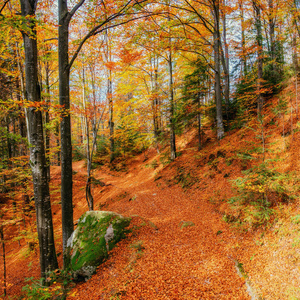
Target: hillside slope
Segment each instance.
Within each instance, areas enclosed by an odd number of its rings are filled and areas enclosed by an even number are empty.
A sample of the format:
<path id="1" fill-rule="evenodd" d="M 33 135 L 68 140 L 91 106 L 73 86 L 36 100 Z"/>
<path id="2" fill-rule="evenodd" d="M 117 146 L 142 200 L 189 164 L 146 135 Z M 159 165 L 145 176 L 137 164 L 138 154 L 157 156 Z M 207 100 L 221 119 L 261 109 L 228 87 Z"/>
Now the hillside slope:
<path id="1" fill-rule="evenodd" d="M 256 151 L 262 144 L 260 136 L 262 128 L 266 138 L 265 144 L 266 162 L 268 158 L 276 159 L 270 164 L 283 174 L 293 172 L 294 179 L 300 176 L 300 162 L 299 157 L 300 135 L 297 119 L 297 111 L 288 103 L 286 113 L 276 113 L 279 96 L 267 102 L 263 127 L 253 117 L 248 119 L 242 128 L 229 132 L 223 140 L 219 142 L 214 139 L 215 134 L 207 127 L 205 131 L 205 144 L 201 151 L 197 151 L 196 138 L 193 130 L 187 131 L 178 141 L 180 156 L 173 162 L 168 161 L 165 148 L 159 155 L 154 149 L 129 159 L 120 171 L 113 171 L 104 165 L 94 170 L 93 176 L 102 183 L 94 186 L 95 209 L 108 210 L 132 217 L 132 233 L 115 248 L 106 262 L 98 268 L 97 273 L 88 282 L 80 283 L 69 293 L 68 299 L 259 299 L 300 299 L 300 280 L 299 276 L 300 260 L 300 230 L 299 197 L 292 201 L 276 201 L 271 205 L 272 213 L 269 219 L 263 226 L 257 227 L 245 222 L 232 222 L 244 216 L 241 210 L 235 210 L 226 202 L 234 195 L 233 180 L 240 176 L 246 176 L 241 172 L 261 162 L 261 153 Z M 8 244 L 8 296 L 19 295 L 21 286 L 25 284 L 23 278 L 38 275 L 38 262 L 37 251 L 32 251 L 24 258 L 28 244 L 21 240 L 20 245 L 15 241 Z M 74 216 L 77 220 L 83 212 L 87 210 L 84 189 L 86 173 L 84 161 L 74 162 Z M 59 167 L 53 167 L 51 184 L 55 234 L 57 241 L 57 251 L 61 252 L 61 234 L 59 196 L 60 172 Z M 293 99 L 294 90 L 290 85 L 282 93 L 282 97 L 288 96 Z M 7 239 L 13 239 L 15 226 L 8 232 Z M 297 180 L 292 182 L 297 188 Z"/>
<path id="2" fill-rule="evenodd" d="M 255 299 L 256 296 L 265 299 L 300 299 L 300 280 L 299 276 L 300 256 L 299 198 L 289 201 L 270 200 L 272 212 L 263 226 L 257 227 L 246 223 L 238 227 L 226 217 L 238 213 L 227 204 L 228 199 L 236 193 L 232 188 L 234 179 L 245 176 L 242 171 L 262 163 L 262 155 L 258 149 L 262 147 L 262 131 L 265 137 L 264 143 L 265 161 L 270 169 L 275 168 L 282 174 L 292 174 L 295 193 L 298 197 L 298 186 L 297 179 L 300 174 L 299 148 L 300 138 L 294 86 L 290 84 L 281 94 L 267 101 L 262 124 L 251 113 L 241 129 L 229 132 L 223 140 L 219 142 L 214 139 L 215 134 L 206 128 L 205 134 L 206 142 L 201 152 L 197 151 L 196 138 L 193 131 L 187 131 L 178 141 L 181 156 L 169 164 L 164 153 L 158 154 L 153 150 L 146 160 L 144 154 L 135 158 L 131 161 L 125 174 L 111 174 L 109 170 L 102 168 L 94 174 L 109 185 L 101 191 L 97 203 L 103 209 L 116 211 L 127 216 L 138 215 L 142 220 L 133 219 L 138 224 L 155 224 L 155 228 L 145 226 L 135 232 L 129 240 L 125 241 L 113 253 L 110 259 L 102 266 L 90 282 L 77 286 L 75 298 L 86 299 L 92 295 L 101 299 L 191 299 Z M 237 276 L 237 266 L 247 279 Z M 139 243 L 143 246 L 138 254 L 135 246 Z M 287 101 L 283 112 L 281 101 Z"/>

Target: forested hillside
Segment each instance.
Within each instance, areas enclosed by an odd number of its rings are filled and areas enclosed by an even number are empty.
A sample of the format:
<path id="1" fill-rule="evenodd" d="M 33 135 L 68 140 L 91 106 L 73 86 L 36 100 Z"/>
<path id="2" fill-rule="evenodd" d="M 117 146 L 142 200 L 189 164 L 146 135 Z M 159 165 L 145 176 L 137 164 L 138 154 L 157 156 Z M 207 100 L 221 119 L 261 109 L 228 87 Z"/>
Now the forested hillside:
<path id="1" fill-rule="evenodd" d="M 115 1 L 91 0 L 3 0 L 0 4 L 0 222 L 2 295 L 9 299 L 300 299 L 299 204 L 299 104 L 298 97 L 300 2 L 296 0 L 232 0 L 174 1 L 121 0 Z M 73 282 L 68 241 L 84 212 L 93 210 L 112 211 L 132 219 L 126 237 L 112 250 L 89 281 Z"/>

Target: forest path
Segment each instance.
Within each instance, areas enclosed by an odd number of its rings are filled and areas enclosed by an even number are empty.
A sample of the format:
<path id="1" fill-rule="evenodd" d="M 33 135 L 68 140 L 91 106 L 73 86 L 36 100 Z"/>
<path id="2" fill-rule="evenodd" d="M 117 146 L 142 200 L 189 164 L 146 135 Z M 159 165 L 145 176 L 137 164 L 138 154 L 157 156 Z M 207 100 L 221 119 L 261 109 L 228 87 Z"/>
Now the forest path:
<path id="1" fill-rule="evenodd" d="M 127 173 L 112 173 L 107 168 L 96 169 L 93 175 L 107 185 L 103 188 L 95 188 L 94 193 L 96 210 L 99 206 L 106 210 L 114 211 L 127 216 L 140 216 L 145 222 L 136 217 L 132 221 L 138 225 L 152 224 L 152 226 L 143 226 L 132 234 L 128 239 L 121 242 L 107 261 L 99 269 L 97 273 L 88 282 L 77 285 L 69 299 L 197 299 L 250 299 L 246 292 L 245 281 L 238 276 L 232 258 L 232 252 L 239 239 L 215 210 L 212 204 L 202 199 L 200 191 L 189 190 L 185 191 L 177 185 L 171 185 L 162 179 L 154 180 L 157 171 L 143 163 L 143 156 L 138 156 Z M 72 167 L 79 173 L 85 173 L 82 162 L 78 162 Z"/>

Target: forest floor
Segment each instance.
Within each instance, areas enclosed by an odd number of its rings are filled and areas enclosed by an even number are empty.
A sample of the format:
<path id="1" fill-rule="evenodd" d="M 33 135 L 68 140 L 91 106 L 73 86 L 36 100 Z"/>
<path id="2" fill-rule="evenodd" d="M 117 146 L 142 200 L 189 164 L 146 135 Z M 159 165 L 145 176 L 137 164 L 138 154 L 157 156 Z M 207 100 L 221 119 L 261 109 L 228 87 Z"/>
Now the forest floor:
<path id="1" fill-rule="evenodd" d="M 155 149 L 130 158 L 116 165 L 114 171 L 105 165 L 94 168 L 93 176 L 96 180 L 93 190 L 96 210 L 104 210 L 113 211 L 132 218 L 132 232 L 112 250 L 108 259 L 97 269 L 97 273 L 87 282 L 78 283 L 69 293 L 68 299 L 225 299 L 300 299 L 300 235 L 299 200 L 276 207 L 276 214 L 265 227 L 244 229 L 235 227 L 224 219 L 229 209 L 227 201 L 233 194 L 232 183 L 251 162 L 246 162 L 236 154 L 249 146 L 249 142 L 257 141 L 254 130 L 236 130 L 229 132 L 220 143 L 214 139 L 215 134 L 207 128 L 204 149 L 197 151 L 197 140 L 193 130 L 186 131 L 177 144 L 180 155 L 174 162 L 169 162 L 163 150 L 159 155 Z M 19 298 L 25 278 L 39 276 L 38 253 L 36 246 L 32 251 L 28 250 L 29 245 L 25 239 L 13 240 L 17 230 L 24 227 L 20 222 L 7 228 L 5 232 L 7 260 L 7 299 Z M 294 172 L 295 176 L 300 176 L 300 130 L 294 130 L 292 134 L 281 134 L 281 123 L 268 122 L 265 130 L 272 133 L 272 137 L 268 140 L 270 148 L 284 149 L 280 154 L 283 160 L 277 165 L 282 172 Z M 85 197 L 86 167 L 84 160 L 73 163 L 74 177 L 73 191 L 74 197 L 74 220 L 78 219 L 87 209 Z M 60 167 L 51 167 L 51 195 L 57 251 L 61 253 L 61 220 L 59 200 L 60 176 Z M 296 118 L 291 125 L 298 129 Z M 290 121 L 286 115 L 287 120 L 278 121 L 285 123 Z M 60 267 L 62 257 L 59 255 Z M 271 145 L 276 140 L 276 146 Z"/>

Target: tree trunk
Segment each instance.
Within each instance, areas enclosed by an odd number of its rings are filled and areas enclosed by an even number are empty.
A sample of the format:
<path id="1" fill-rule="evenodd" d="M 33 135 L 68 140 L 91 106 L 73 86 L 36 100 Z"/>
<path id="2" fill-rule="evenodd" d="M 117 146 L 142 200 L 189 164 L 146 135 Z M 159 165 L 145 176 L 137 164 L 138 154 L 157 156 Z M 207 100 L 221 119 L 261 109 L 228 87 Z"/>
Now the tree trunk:
<path id="1" fill-rule="evenodd" d="M 255 19 L 255 25 L 257 33 L 256 39 L 257 43 L 257 66 L 258 70 L 257 76 L 258 74 L 257 83 L 257 94 L 258 92 L 257 99 L 257 107 L 258 115 L 261 115 L 263 106 L 263 98 L 261 93 L 263 76 L 263 59 L 262 38 L 262 34 L 261 13 L 261 9 L 259 3 L 257 3 L 257 0 L 253 0 L 252 2 L 254 11 Z"/>
<path id="2" fill-rule="evenodd" d="M 22 138 L 26 138 L 27 134 L 26 133 L 26 123 L 25 118 L 20 105 L 19 108 L 19 133 Z M 16 80 L 17 94 L 17 99 L 20 103 L 21 101 L 21 95 L 20 84 L 19 79 Z M 25 156 L 26 154 L 26 147 L 25 143 L 20 143 L 20 148 L 19 155 L 21 156 Z"/>
<path id="3" fill-rule="evenodd" d="M 244 76 L 245 75 L 247 74 L 247 66 L 246 51 L 246 47 L 245 30 L 244 11 L 243 4 L 243 0 L 239 0 L 240 15 L 241 21 L 241 35 L 242 39 L 241 43 L 242 51 L 241 58 L 242 56 L 242 64 L 243 68 L 242 72 Z"/>
<path id="4" fill-rule="evenodd" d="M 5 118 L 6 124 L 7 136 L 6 140 L 7 138 L 7 150 L 9 162 L 10 165 L 11 162 L 11 158 L 13 157 L 12 152 L 12 145 L 10 137 L 10 118 L 11 117 L 7 116 Z"/>
<path id="5" fill-rule="evenodd" d="M 25 100 L 26 96 L 25 85 L 24 72 L 23 67 L 21 63 L 21 56 L 20 52 L 19 45 L 20 44 L 16 43 L 16 53 L 18 70 L 20 75 L 19 74 L 20 86 L 20 92 L 19 97 L 23 99 L 21 100 Z M 29 141 L 28 127 L 29 129 L 28 120 L 27 109 L 25 106 L 24 111 L 24 126 L 25 130 L 23 132 L 26 135 L 24 136 L 21 134 L 22 137 L 26 137 Z"/>
<path id="6" fill-rule="evenodd" d="M 70 75 L 69 62 L 68 44 L 69 34 L 69 25 L 70 19 L 67 6 L 67 0 L 58 0 L 59 12 L 59 30 L 58 28 L 59 40 L 59 99 L 60 103 L 64 108 L 64 113 L 63 113 L 60 127 L 61 135 L 61 196 L 62 218 L 63 247 L 64 255 L 64 267 L 67 267 L 68 263 L 69 263 L 67 255 L 65 252 L 68 240 L 74 230 L 73 217 L 72 188 L 72 153 L 71 132 L 69 83 L 69 73 Z"/>
<path id="7" fill-rule="evenodd" d="M 92 89 L 93 101 L 93 115 L 91 121 L 92 133 L 93 147 L 91 152 L 96 152 L 97 150 L 97 135 L 99 127 L 99 125 L 97 128 L 97 115 L 98 109 L 97 105 L 96 88 L 96 72 L 94 67 L 94 64 L 91 64 L 89 70 L 90 68 L 91 80 Z"/>
<path id="8" fill-rule="evenodd" d="M 293 56 L 292 56 L 294 68 L 296 76 L 296 80 L 298 78 L 299 70 L 299 66 L 297 50 L 297 42 L 296 35 L 294 32 L 292 40 L 293 53 Z"/>
<path id="9" fill-rule="evenodd" d="M 269 26 L 269 30 L 270 48 L 270 52 L 271 59 L 275 61 L 276 55 L 275 36 L 275 24 L 274 9 L 274 5 L 273 0 L 268 0 L 269 10 L 268 16 Z"/>
<path id="10" fill-rule="evenodd" d="M 202 148 L 202 143 L 201 126 L 202 126 L 201 123 L 201 116 L 202 118 L 200 110 L 201 108 L 201 98 L 199 93 L 198 100 L 198 111 L 197 115 L 198 127 L 198 150 L 199 152 Z"/>
<path id="11" fill-rule="evenodd" d="M 112 95 L 113 91 L 112 84 L 112 72 L 109 68 L 108 71 L 107 92 L 108 105 L 109 107 L 109 128 L 110 132 L 109 136 L 110 144 L 110 163 L 112 163 L 115 158 L 115 149 L 114 130 L 114 122 L 113 113 L 114 109 L 113 104 L 113 99 Z M 105 52 L 107 62 L 111 62 L 112 60 L 112 56 L 110 46 L 109 31 L 107 30 L 105 31 L 106 47 L 106 54 Z"/>
<path id="12" fill-rule="evenodd" d="M 2 251 L 3 265 L 3 284 L 4 296 L 8 295 L 7 294 L 6 274 L 6 256 L 5 245 L 4 234 L 3 225 L 1 225 L 0 228 L 0 235 L 2 247 Z"/>
<path id="13" fill-rule="evenodd" d="M 159 108 L 158 89 L 158 59 L 156 54 L 154 54 L 152 59 L 152 55 L 150 55 L 150 62 L 151 68 L 155 71 L 151 72 L 151 83 L 152 103 L 152 109 L 153 125 L 153 129 L 154 137 L 157 149 L 159 152 L 158 148 L 159 136 L 159 127 L 158 112 Z"/>
<path id="14" fill-rule="evenodd" d="M 214 28 L 213 36 L 214 40 L 214 65 L 215 71 L 214 69 L 215 75 L 215 94 L 216 110 L 217 132 L 217 137 L 220 141 L 224 136 L 224 129 L 222 111 L 221 85 L 220 62 L 220 39 L 219 41 L 220 33 L 219 24 L 220 20 L 219 13 L 219 0 L 214 0 L 213 3 Z"/>
<path id="15" fill-rule="evenodd" d="M 170 37 L 170 47 L 168 60 L 169 68 L 169 102 L 170 108 L 169 112 L 170 116 L 169 118 L 170 126 L 170 148 L 171 152 L 170 157 L 173 161 L 176 157 L 176 151 L 175 128 L 174 109 L 174 98 L 173 79 L 173 73 L 172 58 L 171 39 Z"/>
<path id="16" fill-rule="evenodd" d="M 279 79 L 281 68 L 280 64 L 277 64 L 281 61 L 281 57 L 280 48 L 276 47 L 276 44 L 280 42 L 278 41 L 276 42 L 275 32 L 276 22 L 275 14 L 274 1 L 272 0 L 268 0 L 268 9 L 269 9 L 268 13 L 269 31 L 270 49 L 271 67 L 274 75 L 277 80 L 276 79 L 276 83 Z"/>
<path id="17" fill-rule="evenodd" d="M 229 118 L 229 114 L 230 94 L 230 83 L 229 64 L 229 53 L 227 41 L 227 34 L 226 29 L 227 31 L 226 22 L 226 12 L 223 12 L 222 15 L 223 30 L 223 34 L 224 52 L 222 47 L 222 61 L 224 73 L 225 81 L 224 95 L 226 104 L 226 114 L 227 122 L 228 124 Z M 226 0 L 224 0 L 224 7 L 226 4 Z"/>
<path id="18" fill-rule="evenodd" d="M 86 193 L 86 199 L 88 206 L 89 210 L 92 211 L 94 207 L 93 204 L 93 197 L 91 191 L 91 172 L 92 158 L 90 154 L 90 147 L 89 126 L 88 118 L 87 114 L 88 114 L 86 106 L 85 84 L 85 70 L 83 66 L 82 78 L 83 90 L 83 99 L 84 117 L 86 129 L 86 148 L 87 168 L 87 172 Z"/>
<path id="19" fill-rule="evenodd" d="M 115 158 L 115 152 L 114 133 L 114 127 L 113 112 L 113 108 L 112 89 L 112 83 L 111 72 L 109 69 L 108 88 L 108 95 L 109 113 L 109 118 L 110 140 L 110 162 L 114 162 L 113 161 Z"/>
<path id="20" fill-rule="evenodd" d="M 12 146 L 12 157 L 16 157 L 17 153 L 16 141 L 14 138 L 11 140 Z M 15 137 L 16 133 L 16 117 L 14 116 L 12 117 L 13 129 L 13 134 Z"/>
<path id="21" fill-rule="evenodd" d="M 59 132 L 60 134 L 59 130 L 60 128 L 58 127 L 60 127 L 58 123 L 57 123 L 55 127 L 56 142 L 56 146 L 58 150 L 57 151 L 57 166 L 60 166 L 60 151 L 59 149 L 60 145 Z"/>
<path id="22" fill-rule="evenodd" d="M 292 7 L 292 11 L 295 11 L 294 22 L 299 38 L 300 36 L 300 30 L 297 20 L 300 21 L 300 17 L 298 11 L 298 6 L 300 5 L 297 5 L 298 0 L 294 0 L 294 3 Z"/>
<path id="23" fill-rule="evenodd" d="M 49 67 L 49 63 L 47 60 L 45 68 L 45 72 L 46 78 L 45 77 L 46 90 L 47 94 L 46 97 L 46 101 L 47 105 L 45 113 L 45 126 L 46 124 L 45 132 L 46 140 L 45 138 L 46 150 L 46 155 L 47 167 L 48 179 L 50 183 L 50 130 L 47 125 L 49 125 L 50 121 L 49 109 L 50 101 L 50 89 L 49 74 L 50 70 Z"/>
<path id="24" fill-rule="evenodd" d="M 42 112 L 34 107 L 34 102 L 39 102 L 41 98 L 38 80 L 37 47 L 37 40 L 25 31 L 23 31 L 23 36 L 25 52 L 26 95 L 27 100 L 33 104 L 28 109 L 28 118 L 29 128 L 28 128 L 30 148 L 30 162 L 33 179 L 36 214 L 36 221 L 39 241 L 40 257 L 40 262 L 41 276 L 44 277 L 48 271 L 58 268 L 55 249 L 52 218 L 48 179 L 47 178 L 47 173 L 43 132 Z M 26 24 L 35 36 L 35 22 L 32 18 L 35 14 L 37 0 L 20 0 L 22 13 L 22 17 L 28 17 Z"/>

